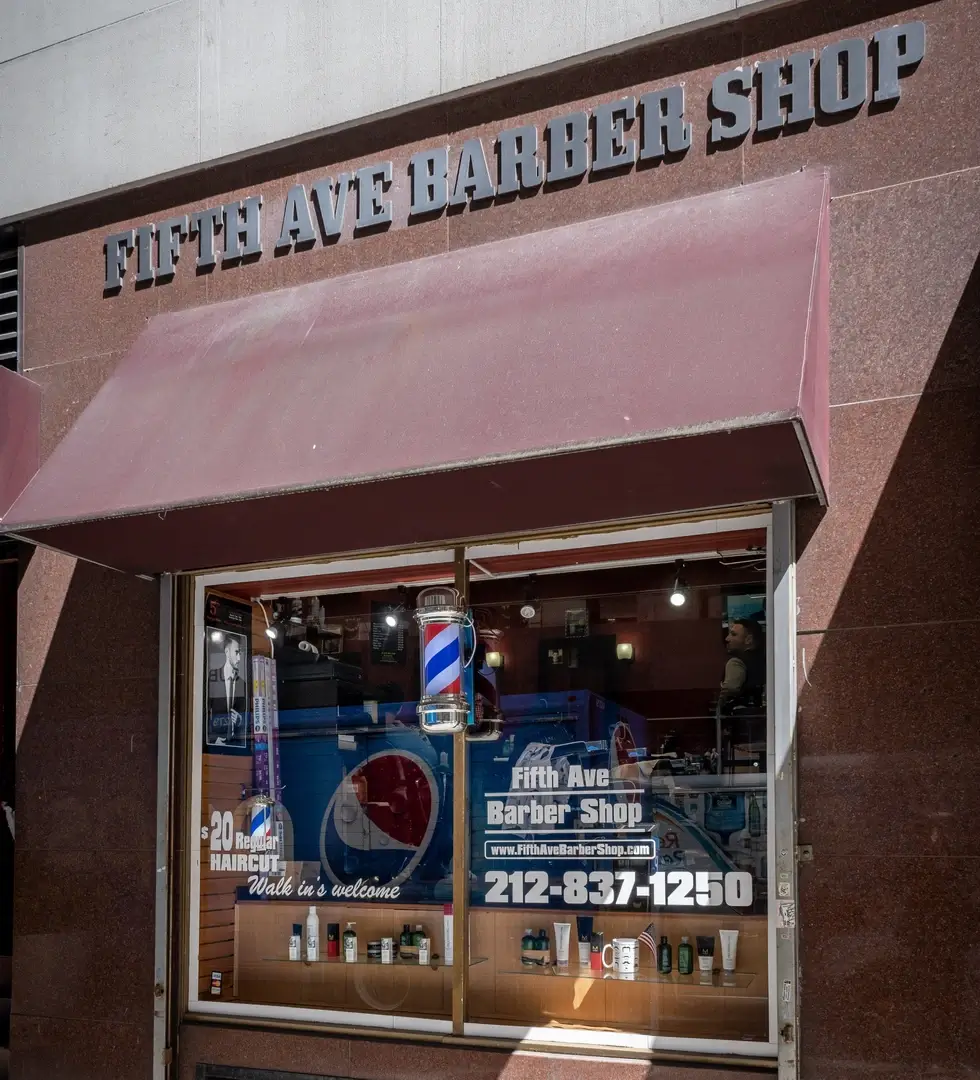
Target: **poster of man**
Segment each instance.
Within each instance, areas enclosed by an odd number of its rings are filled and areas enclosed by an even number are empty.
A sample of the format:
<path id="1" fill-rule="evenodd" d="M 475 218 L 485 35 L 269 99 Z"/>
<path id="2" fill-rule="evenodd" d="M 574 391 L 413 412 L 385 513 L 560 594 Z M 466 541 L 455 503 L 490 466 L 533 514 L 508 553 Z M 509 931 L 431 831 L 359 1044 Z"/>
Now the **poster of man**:
<path id="1" fill-rule="evenodd" d="M 206 744 L 210 747 L 246 748 L 249 728 L 249 707 L 251 684 L 247 637 L 226 629 L 208 626 L 207 631 L 208 684 Z"/>

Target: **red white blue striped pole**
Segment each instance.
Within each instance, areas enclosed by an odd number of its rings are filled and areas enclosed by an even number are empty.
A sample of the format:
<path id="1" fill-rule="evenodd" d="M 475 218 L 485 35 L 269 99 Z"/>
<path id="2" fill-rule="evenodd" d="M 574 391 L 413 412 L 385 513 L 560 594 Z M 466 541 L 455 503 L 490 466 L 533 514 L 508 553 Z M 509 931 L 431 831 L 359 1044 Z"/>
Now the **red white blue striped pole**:
<path id="1" fill-rule="evenodd" d="M 447 733 L 465 730 L 469 719 L 469 704 L 463 692 L 463 649 L 464 629 L 469 619 L 468 612 L 460 606 L 457 591 L 444 587 L 425 589 L 419 594 L 415 616 L 420 629 L 421 643 L 421 673 L 422 699 L 417 709 L 422 728 L 432 733 Z"/>

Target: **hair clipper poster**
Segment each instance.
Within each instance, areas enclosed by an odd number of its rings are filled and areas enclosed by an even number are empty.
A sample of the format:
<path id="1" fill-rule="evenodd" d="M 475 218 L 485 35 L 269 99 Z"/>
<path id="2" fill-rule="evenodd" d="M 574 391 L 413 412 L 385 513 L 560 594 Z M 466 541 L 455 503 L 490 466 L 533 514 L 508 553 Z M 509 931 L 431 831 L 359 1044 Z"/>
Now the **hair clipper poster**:
<path id="1" fill-rule="evenodd" d="M 211 752 L 244 752 L 248 750 L 252 702 L 251 655 L 250 641 L 251 611 L 248 606 L 209 594 L 205 603 L 205 650 L 207 677 L 204 735 L 206 749 Z"/>

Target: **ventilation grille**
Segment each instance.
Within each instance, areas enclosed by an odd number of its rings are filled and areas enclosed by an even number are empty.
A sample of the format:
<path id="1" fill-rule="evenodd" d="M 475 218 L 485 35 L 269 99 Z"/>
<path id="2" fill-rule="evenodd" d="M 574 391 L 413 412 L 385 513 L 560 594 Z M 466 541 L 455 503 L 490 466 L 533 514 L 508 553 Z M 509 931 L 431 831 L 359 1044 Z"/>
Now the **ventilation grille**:
<path id="1" fill-rule="evenodd" d="M 0 238 L 0 366 L 15 370 L 19 368 L 21 302 L 18 247 L 8 246 Z"/>

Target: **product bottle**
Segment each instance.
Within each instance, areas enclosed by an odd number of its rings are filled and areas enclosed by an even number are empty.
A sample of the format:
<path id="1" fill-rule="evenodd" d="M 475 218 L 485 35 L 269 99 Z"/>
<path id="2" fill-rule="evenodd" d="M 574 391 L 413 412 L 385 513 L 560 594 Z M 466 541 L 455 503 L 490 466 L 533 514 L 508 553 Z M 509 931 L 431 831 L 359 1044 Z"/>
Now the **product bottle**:
<path id="1" fill-rule="evenodd" d="M 684 935 L 678 948 L 678 972 L 682 975 L 689 975 L 693 973 L 694 962 L 693 955 L 693 949 L 689 942 L 689 938 Z"/>
<path id="2" fill-rule="evenodd" d="M 353 922 L 348 922 L 343 935 L 344 959 L 346 963 L 355 963 L 357 960 L 357 937 Z"/>
<path id="3" fill-rule="evenodd" d="M 535 950 L 543 954 L 538 961 L 546 966 L 550 961 L 550 941 L 546 929 L 540 929 L 536 941 L 535 946 Z"/>
<path id="4" fill-rule="evenodd" d="M 421 925 L 416 925 L 415 929 L 411 936 L 411 943 L 416 949 L 418 947 L 425 936 L 425 934 Z"/>
<path id="5" fill-rule="evenodd" d="M 662 936 L 657 952 L 658 958 L 658 971 L 662 974 L 670 974 L 673 966 L 672 957 L 672 948 L 666 936 Z"/>
<path id="6" fill-rule="evenodd" d="M 521 941 L 521 964 L 527 966 L 531 966 L 535 963 L 532 954 L 536 949 L 536 940 L 532 931 L 529 927 L 525 931 Z"/>
<path id="7" fill-rule="evenodd" d="M 302 957 L 302 951 L 303 929 L 301 924 L 293 924 L 291 935 L 289 939 L 288 954 L 289 960 L 299 961 Z"/>
<path id="8" fill-rule="evenodd" d="M 308 962 L 316 962 L 319 958 L 319 920 L 314 906 L 310 905 L 306 923 L 306 958 Z"/>
<path id="9" fill-rule="evenodd" d="M 762 816 L 760 807 L 758 801 L 754 795 L 750 795 L 748 810 L 748 831 L 750 837 L 758 837 L 762 835 Z"/>
<path id="10" fill-rule="evenodd" d="M 399 939 L 399 944 L 401 951 L 412 945 L 411 944 L 411 935 L 409 927 L 409 924 L 403 924 L 403 929 Z"/>
<path id="11" fill-rule="evenodd" d="M 453 908 L 452 903 L 445 903 L 443 909 L 443 958 L 445 966 L 453 966 L 454 951 Z"/>

